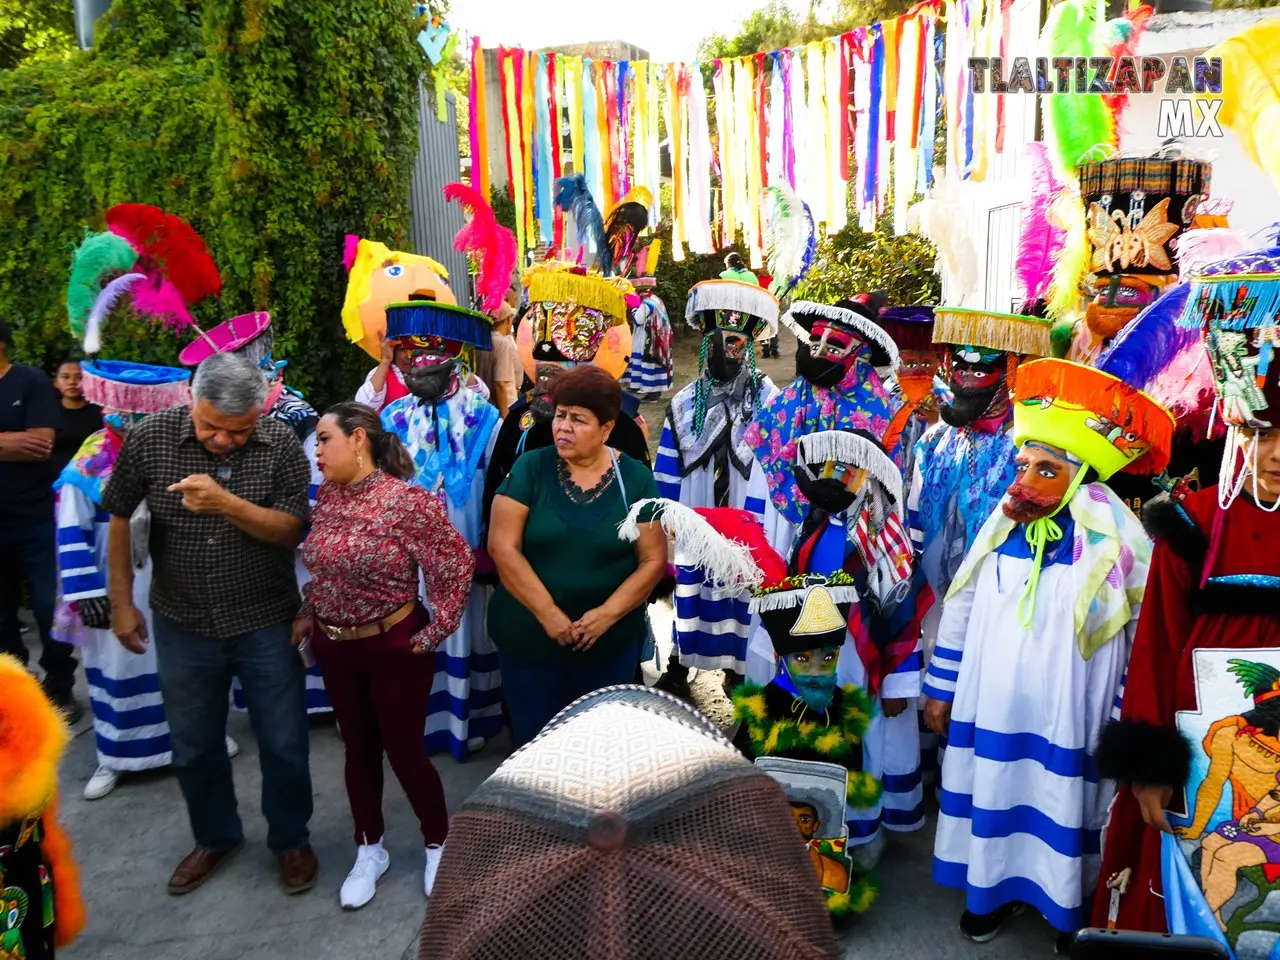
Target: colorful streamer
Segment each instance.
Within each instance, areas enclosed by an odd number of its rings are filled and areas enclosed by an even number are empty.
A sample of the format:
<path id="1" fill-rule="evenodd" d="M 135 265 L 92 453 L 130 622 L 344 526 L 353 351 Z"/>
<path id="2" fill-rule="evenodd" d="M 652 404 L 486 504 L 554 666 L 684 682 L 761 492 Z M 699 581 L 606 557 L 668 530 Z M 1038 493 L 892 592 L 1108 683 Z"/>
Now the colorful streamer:
<path id="1" fill-rule="evenodd" d="M 485 62 L 484 55 L 478 37 L 473 37 L 471 44 L 471 62 L 472 72 L 469 93 L 469 141 L 471 157 L 471 184 L 487 202 L 490 198 L 489 147 L 488 143 Z"/>

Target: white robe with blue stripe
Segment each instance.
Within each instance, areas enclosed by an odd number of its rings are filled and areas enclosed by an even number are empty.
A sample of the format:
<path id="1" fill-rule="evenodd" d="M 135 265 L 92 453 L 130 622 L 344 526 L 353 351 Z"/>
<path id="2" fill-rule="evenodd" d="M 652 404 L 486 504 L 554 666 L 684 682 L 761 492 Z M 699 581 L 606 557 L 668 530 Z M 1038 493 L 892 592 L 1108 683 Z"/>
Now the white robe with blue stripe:
<path id="1" fill-rule="evenodd" d="M 99 765 L 121 772 L 146 770 L 167 766 L 172 762 L 170 736 L 160 691 L 154 646 L 149 645 L 141 655 L 126 650 L 110 629 L 83 629 L 81 651 L 88 688 Z M 66 604 L 107 596 L 106 561 L 109 518 L 80 488 L 68 482 L 59 488 L 57 502 L 57 542 L 61 596 Z M 133 603 L 146 622 L 148 634 L 152 635 L 149 595 L 152 565 L 150 556 L 143 567 L 134 571 Z"/>
<path id="2" fill-rule="evenodd" d="M 748 595 L 725 596 L 706 585 L 704 575 L 700 569 L 681 565 L 679 556 L 675 557 L 676 571 L 674 639 L 681 664 L 691 669 L 728 670 L 741 674 L 746 672 L 747 646 L 756 619 L 748 612 Z M 707 463 L 682 476 L 676 440 L 668 417 L 664 424 L 653 472 L 660 496 L 693 508 L 715 507 L 713 463 Z M 768 534 L 770 525 L 777 522 L 777 514 L 768 503 L 766 482 L 760 464 L 751 456 L 749 476 L 745 477 L 732 465 L 728 466 L 730 478 L 727 506 L 746 510 L 760 518 Z M 768 377 L 761 377 L 757 406 L 763 406 L 778 392 Z M 690 403 L 695 384 L 689 384 L 672 401 L 673 412 Z M 747 423 L 734 425 L 734 436 L 741 438 Z"/>
<path id="3" fill-rule="evenodd" d="M 1032 565 L 1023 539 L 1012 537 L 984 558 L 963 589 L 946 602 L 923 690 L 926 697 L 953 703 L 942 773 L 941 808 L 938 821 L 933 872 L 938 883 L 965 891 L 967 910 L 983 915 L 1015 901 L 1032 906 L 1059 931 L 1074 931 L 1088 923 L 1087 905 L 1100 869 L 1100 837 L 1116 787 L 1113 781 L 1099 781 L 1092 754 L 1103 724 L 1119 715 L 1125 671 L 1137 614 L 1086 662 L 1079 652 L 1074 626 L 1074 607 L 1088 562 L 1072 562 L 1069 534 L 1055 563 L 1046 556 L 1037 591 L 1032 629 L 1019 622 L 1018 605 Z"/>

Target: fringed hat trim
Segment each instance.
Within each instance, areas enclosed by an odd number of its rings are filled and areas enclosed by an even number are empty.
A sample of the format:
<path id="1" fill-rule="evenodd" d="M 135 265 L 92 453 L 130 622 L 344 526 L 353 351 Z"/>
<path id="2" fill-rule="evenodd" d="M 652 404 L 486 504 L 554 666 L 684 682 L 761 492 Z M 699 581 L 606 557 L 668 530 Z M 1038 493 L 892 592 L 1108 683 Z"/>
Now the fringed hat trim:
<path id="1" fill-rule="evenodd" d="M 532 273 L 528 279 L 529 301 L 534 302 L 549 302 L 574 304 L 597 311 L 611 318 L 616 324 L 625 322 L 626 314 L 625 292 L 601 278 L 560 269 Z"/>
<path id="2" fill-rule="evenodd" d="M 1121 470 L 1138 473 L 1161 473 L 1168 467 L 1175 424 L 1174 417 L 1146 393 L 1109 374 L 1085 365 L 1047 357 L 1020 366 L 1014 391 L 1014 443 L 1019 446 L 1027 440 L 1036 440 L 1068 451 L 1093 467 L 1104 481 Z M 1135 457 L 1131 451 L 1141 448 Z"/>
<path id="3" fill-rule="evenodd" d="M 775 297 L 765 289 L 756 285 L 734 280 L 714 279 L 700 282 L 690 288 L 686 304 L 686 320 L 693 320 L 706 311 L 728 311 L 742 313 L 765 321 L 755 330 L 756 339 L 769 339 L 776 334 L 779 315 L 779 304 Z"/>
<path id="4" fill-rule="evenodd" d="M 107 409 L 131 413 L 149 414 L 188 404 L 191 398 L 190 390 L 191 372 L 184 369 L 120 361 L 90 360 L 82 363 L 82 389 L 86 400 Z"/>
<path id="5" fill-rule="evenodd" d="M 797 442 L 797 462 L 812 466 L 828 462 L 845 463 L 866 471 L 896 501 L 900 499 L 903 486 L 902 473 L 884 451 L 867 439 L 851 432 L 831 430 L 817 432 L 801 436 Z"/>
<path id="6" fill-rule="evenodd" d="M 825 575 L 809 574 L 799 574 L 788 576 L 752 590 L 753 595 L 750 604 L 752 611 L 764 611 L 789 608 L 801 604 L 807 591 L 814 587 L 825 587 L 837 603 L 855 602 L 858 598 L 855 580 L 842 569 Z"/>
<path id="7" fill-rule="evenodd" d="M 956 307 L 939 307 L 935 309 L 934 338 L 935 343 L 951 345 L 966 345 L 1026 356 L 1045 357 L 1050 356 L 1052 321 L 1046 318 L 1035 317 Z"/>
<path id="8" fill-rule="evenodd" d="M 885 328 L 857 312 L 841 307 L 807 301 L 795 301 L 782 319 L 782 324 L 803 342 L 809 342 L 812 336 L 811 328 L 817 319 L 823 319 L 850 329 L 865 342 L 879 346 L 889 357 L 888 366 L 896 370 L 901 362 L 898 346 Z M 802 318 L 812 318 L 807 326 Z"/>
<path id="9" fill-rule="evenodd" d="M 413 337 L 435 337 L 467 344 L 486 350 L 492 349 L 492 321 L 487 315 L 459 306 L 431 301 L 412 301 L 386 304 L 386 337 L 392 340 Z"/>

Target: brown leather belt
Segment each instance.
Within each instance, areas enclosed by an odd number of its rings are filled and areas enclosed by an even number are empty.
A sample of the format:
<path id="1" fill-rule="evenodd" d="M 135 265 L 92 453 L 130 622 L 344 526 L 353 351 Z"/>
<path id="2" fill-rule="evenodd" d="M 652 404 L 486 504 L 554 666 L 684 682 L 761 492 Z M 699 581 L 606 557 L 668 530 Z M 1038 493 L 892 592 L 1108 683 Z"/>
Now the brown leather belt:
<path id="1" fill-rule="evenodd" d="M 328 637 L 335 641 L 368 638 L 385 632 L 408 617 L 417 607 L 418 603 L 416 599 L 408 602 L 387 616 L 377 621 L 357 626 L 345 627 L 328 624 L 316 618 L 316 622 Z"/>

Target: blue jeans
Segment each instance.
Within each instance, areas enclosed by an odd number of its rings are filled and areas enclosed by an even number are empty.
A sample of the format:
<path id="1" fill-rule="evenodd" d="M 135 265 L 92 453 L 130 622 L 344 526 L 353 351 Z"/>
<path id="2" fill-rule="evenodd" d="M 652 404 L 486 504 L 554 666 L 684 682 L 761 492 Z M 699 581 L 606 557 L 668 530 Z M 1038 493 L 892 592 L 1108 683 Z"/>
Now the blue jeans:
<path id="1" fill-rule="evenodd" d="M 153 611 L 154 639 L 161 691 L 172 740 L 172 765 L 185 798 L 196 844 L 209 849 L 224 850 L 242 841 L 243 833 L 225 741 L 231 679 L 234 673 L 242 685 L 253 731 L 258 744 L 262 783 L 262 811 L 268 823 L 268 847 L 279 855 L 308 843 L 313 801 L 309 764 L 309 725 L 306 711 L 305 676 L 302 662 L 290 640 L 290 620 L 230 638 L 218 639 L 187 632 Z"/>
<path id="2" fill-rule="evenodd" d="M 581 662 L 570 665 L 529 663 L 499 652 L 503 689 L 514 746 L 519 747 L 531 741 L 554 716 L 567 706 L 586 694 L 607 686 L 634 683 L 641 643 L 630 643 L 619 655 L 605 659 L 584 655 Z"/>
<path id="3" fill-rule="evenodd" d="M 18 613 L 21 601 L 21 583 L 25 580 L 42 647 L 40 666 L 46 673 L 45 686 L 50 692 L 69 693 L 75 682 L 76 662 L 71 645 L 52 639 L 51 633 L 55 601 L 57 572 L 54 522 L 50 521 L 30 524 L 0 524 L 0 653 L 10 654 L 26 665 L 28 655 L 21 637 Z"/>

